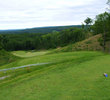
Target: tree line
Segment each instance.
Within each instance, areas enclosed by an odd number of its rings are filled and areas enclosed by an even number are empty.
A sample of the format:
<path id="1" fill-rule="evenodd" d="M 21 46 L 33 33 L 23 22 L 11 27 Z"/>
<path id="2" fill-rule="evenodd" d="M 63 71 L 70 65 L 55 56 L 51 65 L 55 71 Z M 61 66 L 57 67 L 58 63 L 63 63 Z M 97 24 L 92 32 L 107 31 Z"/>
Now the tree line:
<path id="1" fill-rule="evenodd" d="M 4 49 L 8 51 L 15 50 L 29 50 L 38 49 L 36 50 L 41 49 L 46 49 L 55 48 L 60 46 L 64 46 L 68 44 L 77 42 L 85 39 L 86 38 L 86 34 L 84 30 L 80 28 L 68 28 L 70 29 L 66 29 L 59 32 L 56 31 L 51 33 L 46 34 L 40 33 L 31 33 L 15 34 L 2 34 L 1 37 L 2 39 L 1 44 Z"/>
<path id="2" fill-rule="evenodd" d="M 106 44 L 109 40 L 110 42 L 110 0 L 108 0 L 108 1 L 107 3 L 109 7 L 106 9 L 109 10 L 96 16 L 95 20 L 92 19 L 88 17 L 84 22 L 85 22 L 87 27 L 85 28 L 93 34 L 91 35 L 95 35 L 100 34 L 103 36 L 99 39 L 100 44 L 103 48 L 103 51 L 107 50 L 106 49 Z M 82 25 L 84 29 L 84 24 L 82 24 Z"/>

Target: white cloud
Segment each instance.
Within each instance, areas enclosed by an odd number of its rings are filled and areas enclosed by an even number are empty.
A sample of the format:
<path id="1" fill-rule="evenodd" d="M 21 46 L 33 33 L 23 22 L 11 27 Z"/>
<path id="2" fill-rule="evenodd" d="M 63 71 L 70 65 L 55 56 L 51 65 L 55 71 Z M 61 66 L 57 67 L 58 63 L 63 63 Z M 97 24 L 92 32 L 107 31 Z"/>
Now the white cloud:
<path id="1" fill-rule="evenodd" d="M 103 0 L 53 0 L 16 0 L 0 0 L 0 29 L 10 29 L 27 28 L 32 27 L 49 26 L 53 26 L 58 25 L 56 26 L 62 25 L 66 25 L 81 24 L 86 17 L 90 17 L 94 18 L 95 16 L 96 15 L 100 13 L 105 11 L 107 1 Z"/>

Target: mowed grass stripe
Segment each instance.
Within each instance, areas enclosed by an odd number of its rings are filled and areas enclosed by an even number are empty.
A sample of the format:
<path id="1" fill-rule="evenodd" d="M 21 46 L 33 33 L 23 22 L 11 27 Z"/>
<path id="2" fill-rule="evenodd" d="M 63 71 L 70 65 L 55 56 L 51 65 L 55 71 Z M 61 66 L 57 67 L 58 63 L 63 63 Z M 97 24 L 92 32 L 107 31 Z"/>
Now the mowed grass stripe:
<path id="1" fill-rule="evenodd" d="M 12 54 L 19 57 L 25 57 L 23 58 L 30 57 L 31 57 L 43 55 L 49 52 L 47 51 L 37 51 L 31 50 L 29 51 L 13 51 Z"/>
<path id="2" fill-rule="evenodd" d="M 69 58 L 69 59 L 66 58 L 62 60 L 57 62 L 54 62 L 54 63 L 50 63 L 48 65 L 45 66 L 35 66 L 32 68 L 31 66 L 30 69 L 31 72 L 37 70 L 37 71 L 41 71 L 42 69 L 45 71 L 45 68 L 47 70 L 51 68 L 53 69 L 53 68 L 56 68 L 57 67 L 57 64 L 63 63 L 63 64 L 67 62 L 71 62 L 74 63 L 74 66 L 76 64 L 82 63 L 82 62 L 93 59 L 93 57 L 95 57 L 95 55 L 94 56 L 90 56 L 90 57 L 86 58 L 87 56 L 84 57 L 84 56 L 78 57 L 76 58 L 77 57 Z M 11 74 L 12 77 L 14 77 L 19 75 L 21 75 L 26 73 L 26 69 L 24 69 L 22 70 L 22 69 L 21 70 L 17 70 L 16 71 L 14 70 L 14 71 L 12 71 L 12 73 L 11 72 L 9 72 L 9 75 Z M 62 66 L 58 67 L 60 71 L 62 69 L 62 70 L 66 68 L 69 68 L 64 66 L 62 67 Z M 56 67 L 50 66 L 50 65 L 55 65 Z M 8 75 L 8 72 L 6 73 Z M 32 76 L 32 73 L 31 73 L 31 76 Z M 10 78 L 9 78 L 9 81 L 10 81 Z M 82 60 L 82 59 L 84 59 Z M 15 75 L 13 76 L 13 75 Z M 48 65 L 49 65 L 49 66 Z M 12 79 L 13 80 L 13 79 Z"/>

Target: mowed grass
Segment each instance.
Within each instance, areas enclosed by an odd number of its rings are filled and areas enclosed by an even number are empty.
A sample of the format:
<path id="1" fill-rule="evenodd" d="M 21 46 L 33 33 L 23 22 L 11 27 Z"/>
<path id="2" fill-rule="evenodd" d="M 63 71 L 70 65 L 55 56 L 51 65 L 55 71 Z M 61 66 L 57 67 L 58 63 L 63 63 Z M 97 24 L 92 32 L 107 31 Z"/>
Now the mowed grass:
<path id="1" fill-rule="evenodd" d="M 27 73 L 2 81 L 4 82 L 0 84 L 0 100 L 109 100 L 110 98 L 110 55 L 105 54 L 98 52 L 88 52 L 84 51 L 86 52 L 69 52 L 45 55 L 22 59 L 15 63 L 15 62 L 6 65 L 6 67 L 10 67 L 15 64 L 15 66 L 19 65 L 23 65 L 31 63 L 40 62 L 54 62 L 53 64 L 42 66 L 35 66 L 36 68 L 35 70 L 30 72 L 31 73 Z M 108 73 L 109 78 L 105 78 L 103 75 L 104 72 Z M 1 67 L 4 68 L 5 65 Z"/>
<path id="2" fill-rule="evenodd" d="M 23 57 L 30 57 L 43 55 L 47 53 L 49 51 L 39 51 L 32 50 L 28 51 L 13 51 L 12 54 L 16 56 Z"/>

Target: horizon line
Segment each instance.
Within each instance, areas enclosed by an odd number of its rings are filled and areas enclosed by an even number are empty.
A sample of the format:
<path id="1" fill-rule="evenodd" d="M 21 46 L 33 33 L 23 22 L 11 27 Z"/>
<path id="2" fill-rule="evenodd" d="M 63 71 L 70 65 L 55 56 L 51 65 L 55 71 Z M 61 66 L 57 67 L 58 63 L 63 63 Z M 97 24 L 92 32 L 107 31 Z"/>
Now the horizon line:
<path id="1" fill-rule="evenodd" d="M 10 29 L 0 29 L 0 31 L 4 31 L 13 30 L 23 30 L 28 29 L 41 28 L 54 27 L 58 27 L 69 26 L 73 26 L 82 25 L 80 24 L 75 24 L 73 25 L 62 25 L 50 26 L 42 26 L 34 27 L 24 28 L 20 28 L 12 29 L 14 28 Z"/>

